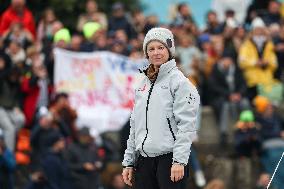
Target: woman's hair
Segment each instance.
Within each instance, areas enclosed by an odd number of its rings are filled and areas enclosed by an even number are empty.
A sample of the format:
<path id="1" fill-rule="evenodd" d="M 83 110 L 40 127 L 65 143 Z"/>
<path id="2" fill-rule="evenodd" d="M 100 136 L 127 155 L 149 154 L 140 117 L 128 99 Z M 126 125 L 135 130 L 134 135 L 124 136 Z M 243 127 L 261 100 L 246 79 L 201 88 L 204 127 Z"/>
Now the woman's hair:
<path id="1" fill-rule="evenodd" d="M 154 82 L 156 79 L 158 75 L 159 70 L 155 69 L 153 64 L 150 64 L 147 70 L 146 69 L 146 74 L 151 81 Z"/>

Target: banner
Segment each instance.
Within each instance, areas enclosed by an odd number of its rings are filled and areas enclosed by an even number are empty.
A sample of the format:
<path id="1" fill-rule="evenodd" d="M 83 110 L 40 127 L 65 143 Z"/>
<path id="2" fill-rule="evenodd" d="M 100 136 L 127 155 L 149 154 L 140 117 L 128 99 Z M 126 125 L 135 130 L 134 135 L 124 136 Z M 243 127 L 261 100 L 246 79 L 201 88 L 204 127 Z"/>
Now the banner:
<path id="1" fill-rule="evenodd" d="M 64 92 L 68 93 L 70 102 L 73 108 L 75 108 L 78 114 L 78 118 L 77 123 L 78 127 L 86 126 L 90 128 L 91 134 L 95 136 L 103 132 L 117 130 L 121 128 L 128 120 L 134 104 L 134 90 L 141 79 L 138 69 L 146 65 L 146 61 L 142 59 L 134 61 L 127 57 L 109 52 L 97 52 L 91 53 L 73 52 L 61 49 L 55 49 L 54 53 L 55 57 L 55 67 L 54 80 L 56 92 Z"/>

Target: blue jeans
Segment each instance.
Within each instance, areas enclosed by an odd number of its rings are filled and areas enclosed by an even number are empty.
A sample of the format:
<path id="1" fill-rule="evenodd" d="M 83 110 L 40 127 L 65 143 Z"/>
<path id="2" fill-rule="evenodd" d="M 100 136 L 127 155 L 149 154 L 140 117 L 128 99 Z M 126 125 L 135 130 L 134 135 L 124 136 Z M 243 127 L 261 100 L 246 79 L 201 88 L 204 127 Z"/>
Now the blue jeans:
<path id="1" fill-rule="evenodd" d="M 197 157 L 196 151 L 192 145 L 191 148 L 191 153 L 189 158 L 189 162 L 192 167 L 192 168 L 194 172 L 201 171 L 201 167 L 199 161 Z"/>

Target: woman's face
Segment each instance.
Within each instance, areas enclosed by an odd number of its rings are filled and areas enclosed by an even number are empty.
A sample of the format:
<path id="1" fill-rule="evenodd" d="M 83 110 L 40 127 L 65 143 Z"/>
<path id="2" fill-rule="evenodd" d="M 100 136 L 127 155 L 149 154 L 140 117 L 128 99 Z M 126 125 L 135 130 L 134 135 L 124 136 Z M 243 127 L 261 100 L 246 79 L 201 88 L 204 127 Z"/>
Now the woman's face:
<path id="1" fill-rule="evenodd" d="M 165 45 L 160 42 L 156 41 L 151 41 L 147 46 L 147 53 L 149 60 L 150 63 L 157 67 L 158 67 L 169 60 L 169 56 L 170 56 L 169 52 Z"/>

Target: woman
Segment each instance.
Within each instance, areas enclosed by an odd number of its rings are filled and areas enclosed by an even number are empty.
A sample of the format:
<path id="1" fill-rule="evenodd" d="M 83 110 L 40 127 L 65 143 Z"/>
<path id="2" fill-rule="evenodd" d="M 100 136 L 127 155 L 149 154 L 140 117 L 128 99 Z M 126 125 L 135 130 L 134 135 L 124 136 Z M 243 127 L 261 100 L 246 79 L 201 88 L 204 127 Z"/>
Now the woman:
<path id="1" fill-rule="evenodd" d="M 135 93 L 135 105 L 130 120 L 131 129 L 124 157 L 122 164 L 124 167 L 122 175 L 125 183 L 138 189 L 179 189 L 184 188 L 186 177 L 188 174 L 188 169 L 187 165 L 190 152 L 191 143 L 196 136 L 196 120 L 200 100 L 199 95 L 196 89 L 184 75 L 177 68 L 173 57 L 175 50 L 173 35 L 168 29 L 162 28 L 152 28 L 146 35 L 143 45 L 144 53 L 149 61 L 149 66 L 140 72 L 146 75 Z M 135 183 L 132 181 L 135 177 Z"/>

